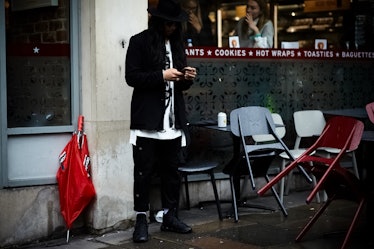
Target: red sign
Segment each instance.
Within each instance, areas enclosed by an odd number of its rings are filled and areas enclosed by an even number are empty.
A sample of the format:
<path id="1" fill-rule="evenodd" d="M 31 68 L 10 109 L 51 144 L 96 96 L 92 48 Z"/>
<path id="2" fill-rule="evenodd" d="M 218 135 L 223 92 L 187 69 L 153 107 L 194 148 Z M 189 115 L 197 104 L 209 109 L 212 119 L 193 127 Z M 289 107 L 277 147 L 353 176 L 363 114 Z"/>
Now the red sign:
<path id="1" fill-rule="evenodd" d="M 218 59 L 220 58 L 225 59 L 229 58 L 242 59 L 334 59 L 334 60 L 338 59 L 373 60 L 374 58 L 374 51 L 357 51 L 329 50 L 315 50 L 293 49 L 266 49 L 244 48 L 229 48 L 207 47 L 193 47 L 185 49 L 188 58 L 213 58 Z"/>
<path id="2" fill-rule="evenodd" d="M 68 44 L 52 44 L 30 43 L 20 43 L 18 44 L 8 44 L 7 47 L 7 55 L 10 56 L 30 56 L 34 57 L 55 56 L 70 57 L 70 45 Z"/>

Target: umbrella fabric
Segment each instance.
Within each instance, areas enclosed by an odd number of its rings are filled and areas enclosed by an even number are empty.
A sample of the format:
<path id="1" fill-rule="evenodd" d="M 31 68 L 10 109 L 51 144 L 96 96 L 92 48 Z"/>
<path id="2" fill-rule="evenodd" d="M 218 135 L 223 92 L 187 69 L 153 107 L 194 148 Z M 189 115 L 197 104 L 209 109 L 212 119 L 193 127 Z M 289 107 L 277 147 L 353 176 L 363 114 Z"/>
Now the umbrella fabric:
<path id="1" fill-rule="evenodd" d="M 68 231 L 75 220 L 89 203 L 95 195 L 95 190 L 90 175 L 90 163 L 89 154 L 86 136 L 83 132 L 74 133 L 74 134 L 59 156 L 60 166 L 57 175 L 58 189 L 59 187 L 60 203 L 61 213 L 65 220 Z"/>

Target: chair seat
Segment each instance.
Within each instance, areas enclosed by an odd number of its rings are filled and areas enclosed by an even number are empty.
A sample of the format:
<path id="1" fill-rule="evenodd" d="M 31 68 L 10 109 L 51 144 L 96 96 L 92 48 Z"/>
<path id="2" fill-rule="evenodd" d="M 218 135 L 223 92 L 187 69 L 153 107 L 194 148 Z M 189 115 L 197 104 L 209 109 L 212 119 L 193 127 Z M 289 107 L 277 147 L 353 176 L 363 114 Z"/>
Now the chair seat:
<path id="1" fill-rule="evenodd" d="M 294 158 L 297 158 L 301 156 L 301 154 L 305 152 L 307 150 L 305 149 L 294 149 L 290 150 L 290 152 Z M 278 155 L 284 159 L 288 159 L 288 160 L 290 159 L 288 155 L 284 152 L 283 152 L 280 154 Z"/>
<path id="2" fill-rule="evenodd" d="M 336 154 L 340 153 L 340 149 L 328 147 L 320 147 L 319 150 L 323 150 L 329 153 Z M 345 151 L 348 153 L 353 152 L 350 150 Z"/>
<path id="3" fill-rule="evenodd" d="M 179 167 L 178 170 L 183 172 L 190 173 L 198 172 L 202 172 L 214 169 L 215 168 L 219 165 L 218 164 L 217 162 L 200 162 L 192 163 L 194 162 L 190 162 L 183 166 Z"/>
<path id="4" fill-rule="evenodd" d="M 184 179 L 187 208 L 188 209 L 190 209 L 190 201 L 188 185 L 188 175 L 195 174 L 206 174 L 210 175 L 211 182 L 213 189 L 216 204 L 219 218 L 221 220 L 223 219 L 220 204 L 220 202 L 214 176 L 214 169 L 220 164 L 217 162 L 213 162 L 205 161 L 199 162 L 191 161 L 178 168 L 179 172 L 181 173 Z"/>
<path id="5" fill-rule="evenodd" d="M 330 153 L 337 154 L 340 152 L 340 149 L 326 147 L 322 147 L 318 149 L 322 150 L 326 150 L 325 151 Z"/>
<path id="6" fill-rule="evenodd" d="M 245 145 L 245 150 L 248 154 L 249 153 L 257 151 L 261 152 L 261 150 L 265 151 L 270 150 L 279 150 L 284 151 L 284 149 L 281 143 L 275 142 L 273 143 L 260 144 L 252 145 Z"/>
<path id="7" fill-rule="evenodd" d="M 354 150 L 346 150 L 346 153 L 352 157 L 352 167 L 355 174 L 359 179 L 360 177 L 358 170 L 355 154 Z M 319 150 L 323 150 L 328 153 L 331 154 L 336 154 L 340 153 L 341 150 L 336 148 L 326 147 L 320 147 Z M 351 167 L 350 165 L 349 167 Z"/>

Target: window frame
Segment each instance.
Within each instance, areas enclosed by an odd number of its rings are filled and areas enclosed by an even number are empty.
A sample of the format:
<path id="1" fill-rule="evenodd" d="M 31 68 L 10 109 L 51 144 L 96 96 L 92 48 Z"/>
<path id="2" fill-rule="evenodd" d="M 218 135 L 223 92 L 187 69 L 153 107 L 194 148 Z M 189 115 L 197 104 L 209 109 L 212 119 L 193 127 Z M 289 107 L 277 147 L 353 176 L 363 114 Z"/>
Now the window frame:
<path id="1" fill-rule="evenodd" d="M 7 141 L 9 136 L 26 135 L 51 134 L 55 134 L 72 133 L 75 129 L 80 109 L 80 63 L 80 17 L 79 11 L 80 9 L 80 1 L 70 0 L 70 11 L 69 15 L 70 21 L 70 64 L 71 76 L 70 80 L 71 88 L 71 124 L 67 125 L 59 126 L 21 127 L 13 128 L 7 128 L 7 99 L 6 64 L 6 53 L 0 53 L 0 111 L 1 109 L 0 136 L 1 147 L 0 156 L 0 188 L 7 186 L 19 186 L 32 185 L 48 184 L 52 183 L 43 179 L 35 179 L 12 183 L 8 178 L 8 174 L 9 168 L 7 154 L 8 156 L 8 145 Z M 0 21 L 0 34 L 4 34 L 0 36 L 0 51 L 6 51 L 5 9 L 4 7 L 0 9 L 0 17 L 5 21 Z M 4 0 L 0 0 L 0 6 L 4 6 Z"/>

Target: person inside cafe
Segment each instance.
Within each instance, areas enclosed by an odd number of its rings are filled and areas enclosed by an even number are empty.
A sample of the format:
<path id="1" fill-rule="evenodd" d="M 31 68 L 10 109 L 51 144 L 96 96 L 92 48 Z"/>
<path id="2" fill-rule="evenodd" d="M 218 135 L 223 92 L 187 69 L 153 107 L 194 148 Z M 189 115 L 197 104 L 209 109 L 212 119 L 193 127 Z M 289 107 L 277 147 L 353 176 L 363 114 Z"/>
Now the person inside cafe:
<path id="1" fill-rule="evenodd" d="M 188 21 L 183 23 L 184 35 L 184 40 L 186 43 L 188 39 L 192 39 L 192 46 L 212 46 L 216 44 L 214 37 L 212 33 L 212 24 L 208 16 L 205 11 L 203 11 L 201 6 L 199 0 L 182 0 L 181 5 L 183 9 L 188 15 Z"/>
<path id="2" fill-rule="evenodd" d="M 272 22 L 269 18 L 269 11 L 266 0 L 248 0 L 247 5 L 246 11 L 246 15 L 239 20 L 233 36 L 239 36 L 239 41 L 240 47 L 259 48 L 272 48 L 274 40 L 274 27 Z"/>
<path id="3" fill-rule="evenodd" d="M 179 203 L 179 195 L 181 180 L 178 170 L 179 162 L 179 153 L 182 146 L 186 146 L 188 137 L 187 119 L 185 115 L 185 105 L 182 92 L 190 88 L 196 75 L 196 68 L 188 67 L 182 37 L 182 22 L 187 20 L 187 15 L 181 8 L 179 3 L 173 0 L 160 0 L 156 8 L 148 8 L 150 17 L 147 29 L 131 37 L 126 57 L 126 82 L 133 90 L 131 105 L 130 140 L 133 150 L 134 172 L 134 210 L 137 214 L 133 236 L 133 242 L 145 242 L 149 240 L 147 212 L 150 206 L 150 184 L 153 173 L 156 167 L 161 181 L 161 202 L 164 212 L 161 230 L 179 233 L 192 233 L 192 228 L 180 220 L 177 215 L 177 210 Z"/>

